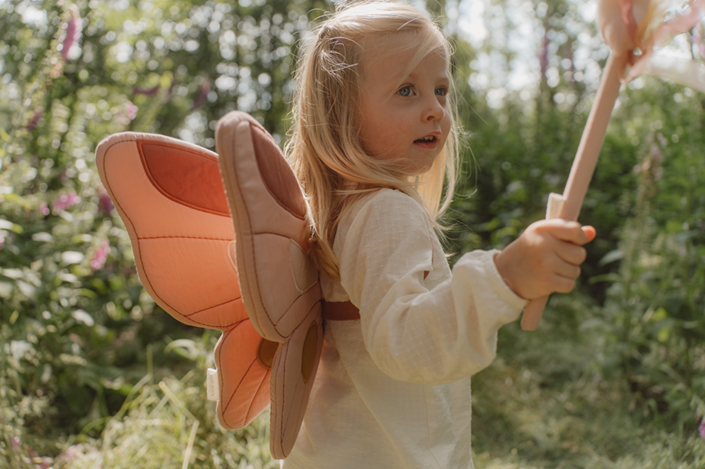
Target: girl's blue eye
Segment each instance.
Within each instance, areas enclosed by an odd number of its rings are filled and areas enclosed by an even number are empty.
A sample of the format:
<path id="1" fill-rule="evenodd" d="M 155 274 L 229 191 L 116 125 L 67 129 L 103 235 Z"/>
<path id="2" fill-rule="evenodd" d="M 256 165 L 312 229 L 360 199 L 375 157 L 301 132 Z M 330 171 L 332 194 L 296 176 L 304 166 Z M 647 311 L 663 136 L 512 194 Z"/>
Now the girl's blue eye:
<path id="1" fill-rule="evenodd" d="M 411 88 L 408 86 L 401 88 L 398 92 L 400 95 L 406 97 L 411 96 Z"/>
<path id="2" fill-rule="evenodd" d="M 445 96 L 447 93 L 447 89 L 443 88 L 440 88 L 436 90 L 436 95 L 441 96 Z"/>

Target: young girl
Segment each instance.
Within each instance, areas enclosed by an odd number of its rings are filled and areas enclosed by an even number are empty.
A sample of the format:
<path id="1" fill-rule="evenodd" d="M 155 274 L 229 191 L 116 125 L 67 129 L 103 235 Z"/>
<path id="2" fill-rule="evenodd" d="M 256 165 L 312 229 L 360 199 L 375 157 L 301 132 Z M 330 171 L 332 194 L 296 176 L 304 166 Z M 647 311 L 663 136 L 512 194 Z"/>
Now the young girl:
<path id="1" fill-rule="evenodd" d="M 324 20 L 302 57 L 297 76 L 298 88 L 294 108 L 295 125 L 286 151 L 309 202 L 314 255 L 322 273 L 323 296 L 327 304 L 348 305 L 338 310 L 359 312 L 359 320 L 326 320 L 324 346 L 315 384 L 296 444 L 282 466 L 287 469 L 346 468 L 472 468 L 470 439 L 471 405 L 470 376 L 489 365 L 495 356 L 497 330 L 518 317 L 529 299 L 572 290 L 586 251 L 580 246 L 594 237 L 594 229 L 559 220 L 536 222 L 503 251 L 476 251 L 465 254 L 451 271 L 435 231 L 438 218 L 450 202 L 454 188 L 458 135 L 450 74 L 450 46 L 428 15 L 409 5 L 377 2 L 352 4 Z"/>

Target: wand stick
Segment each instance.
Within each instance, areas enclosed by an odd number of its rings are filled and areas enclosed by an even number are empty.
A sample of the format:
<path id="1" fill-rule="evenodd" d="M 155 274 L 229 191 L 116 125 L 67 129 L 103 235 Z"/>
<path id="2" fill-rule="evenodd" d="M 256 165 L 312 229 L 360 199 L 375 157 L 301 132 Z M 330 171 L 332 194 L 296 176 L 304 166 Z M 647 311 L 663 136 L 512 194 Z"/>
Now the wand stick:
<path id="1" fill-rule="evenodd" d="M 606 131 L 619 91 L 627 60 L 627 54 L 616 54 L 612 52 L 608 59 L 603 74 L 600 85 L 577 151 L 563 195 L 551 194 L 549 200 L 547 218 L 559 218 L 569 221 L 576 221 L 580 212 L 604 139 Z M 521 329 L 532 331 L 536 329 L 548 300 L 548 296 L 530 300 L 524 312 L 521 323 Z"/>

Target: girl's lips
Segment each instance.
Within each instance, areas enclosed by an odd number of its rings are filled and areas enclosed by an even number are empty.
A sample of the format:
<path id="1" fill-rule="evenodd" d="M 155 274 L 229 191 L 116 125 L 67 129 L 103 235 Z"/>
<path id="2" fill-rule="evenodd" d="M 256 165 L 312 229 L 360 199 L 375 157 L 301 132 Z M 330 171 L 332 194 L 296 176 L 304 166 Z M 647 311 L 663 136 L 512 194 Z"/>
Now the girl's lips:
<path id="1" fill-rule="evenodd" d="M 415 141 L 414 143 L 422 148 L 427 149 L 435 149 L 437 145 L 437 143 L 434 139 L 434 141 Z"/>
<path id="2" fill-rule="evenodd" d="M 420 139 L 414 141 L 414 144 L 426 149 L 435 149 L 437 146 L 437 142 L 438 140 L 435 136 L 432 140 L 428 140 Z"/>

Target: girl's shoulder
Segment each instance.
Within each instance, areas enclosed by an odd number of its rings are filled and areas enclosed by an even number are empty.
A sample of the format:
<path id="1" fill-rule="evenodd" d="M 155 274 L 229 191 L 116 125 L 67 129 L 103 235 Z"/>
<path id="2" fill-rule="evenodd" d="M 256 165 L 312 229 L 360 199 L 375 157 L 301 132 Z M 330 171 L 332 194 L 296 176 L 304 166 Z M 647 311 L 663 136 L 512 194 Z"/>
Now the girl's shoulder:
<path id="1" fill-rule="evenodd" d="M 383 188 L 373 192 L 355 197 L 341 216 L 339 231 L 345 233 L 349 230 L 364 230 L 384 227 L 384 231 L 397 231 L 404 232 L 420 230 L 428 231 L 429 227 L 428 218 L 424 209 L 414 198 L 400 190 Z"/>
<path id="2" fill-rule="evenodd" d="M 360 195 L 351 201 L 350 212 L 350 218 L 354 218 L 361 213 L 367 213 L 379 215 L 388 215 L 394 218 L 401 215 L 405 217 L 416 213 L 425 216 L 425 212 L 423 208 L 414 198 L 400 190 L 388 188 L 383 188 L 370 193 Z"/>

